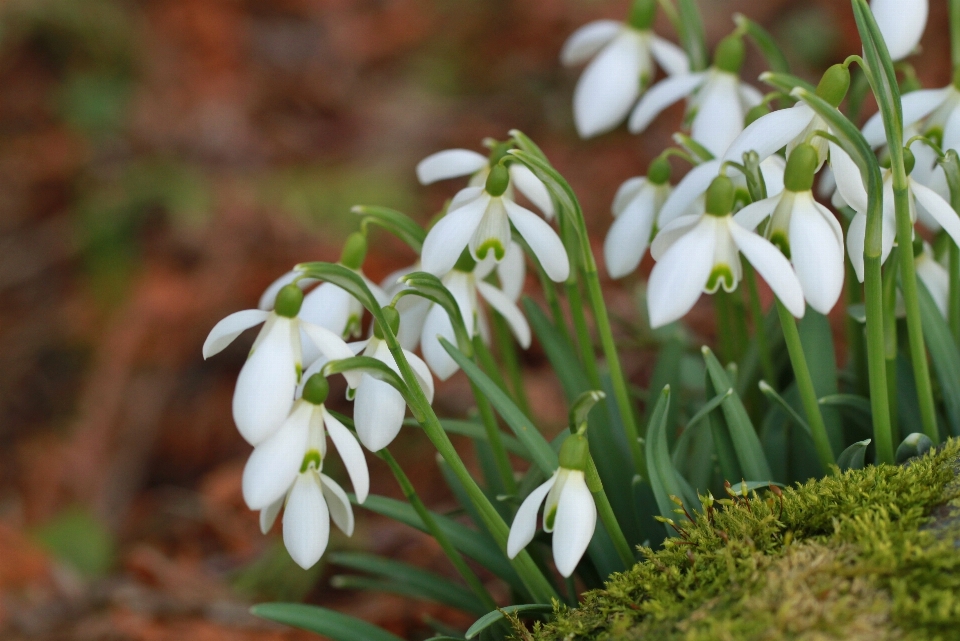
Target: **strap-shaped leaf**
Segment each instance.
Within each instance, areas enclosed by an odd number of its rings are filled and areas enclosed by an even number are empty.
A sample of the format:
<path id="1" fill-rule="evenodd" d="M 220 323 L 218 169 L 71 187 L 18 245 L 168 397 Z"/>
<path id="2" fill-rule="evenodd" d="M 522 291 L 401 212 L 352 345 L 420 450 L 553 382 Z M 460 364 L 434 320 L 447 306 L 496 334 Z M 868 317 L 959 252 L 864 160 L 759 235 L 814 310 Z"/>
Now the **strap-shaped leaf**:
<path id="1" fill-rule="evenodd" d="M 379 315 L 380 306 L 361 276 L 357 273 L 339 264 L 323 262 L 310 262 L 297 265 L 294 270 L 301 271 L 306 278 L 313 278 L 334 284 L 350 293 L 356 299 L 369 311 L 375 316 Z"/>
<path id="2" fill-rule="evenodd" d="M 589 387 L 589 382 L 580 362 L 576 356 L 575 350 L 537 304 L 528 297 L 524 297 L 522 303 L 527 316 L 534 333 L 540 342 L 556 376 L 559 380 L 565 396 L 570 403 L 581 393 Z"/>
<path id="3" fill-rule="evenodd" d="M 518 148 L 527 153 L 542 160 L 544 163 L 550 164 L 546 156 L 538 145 L 531 139 L 522 132 L 516 129 L 512 129 L 509 134 Z"/>
<path id="4" fill-rule="evenodd" d="M 412 248 L 418 255 L 421 251 L 426 234 L 424 229 L 408 216 L 396 210 L 387 207 L 358 205 L 350 210 L 361 217 L 361 229 L 365 234 L 371 224 L 382 227 L 400 239 Z"/>
<path id="5" fill-rule="evenodd" d="M 841 453 L 837 460 L 837 464 L 840 470 L 844 471 L 852 469 L 862 469 L 865 464 L 865 458 L 867 447 L 871 443 L 871 439 L 867 439 L 852 444 Z"/>
<path id="6" fill-rule="evenodd" d="M 902 166 L 903 118 L 899 87 L 894 66 L 885 42 L 873 14 L 865 0 L 852 0 L 854 15 L 863 45 L 864 56 L 867 66 L 866 73 L 881 112 L 889 146 L 893 167 Z"/>
<path id="7" fill-rule="evenodd" d="M 678 4 L 679 26 L 680 41 L 690 60 L 690 67 L 692 71 L 698 71 L 706 69 L 709 64 L 709 58 L 707 48 L 703 21 L 695 0 L 679 0 Z"/>
<path id="8" fill-rule="evenodd" d="M 401 281 L 408 285 L 412 289 L 401 291 L 399 295 L 415 294 L 424 297 L 441 306 L 447 313 L 451 321 L 458 343 L 459 348 L 465 353 L 472 356 L 473 351 L 472 338 L 467 332 L 461 311 L 455 299 L 439 278 L 426 272 L 415 272 L 401 277 Z"/>
<path id="9" fill-rule="evenodd" d="M 779 72 L 773 71 L 761 74 L 759 78 L 761 81 L 785 93 L 790 94 L 795 88 L 800 87 L 814 94 L 816 89 L 812 84 L 798 77 L 785 72 Z"/>
<path id="10" fill-rule="evenodd" d="M 454 346 L 441 337 L 440 342 L 445 349 L 511 428 L 518 439 L 530 453 L 532 460 L 546 476 L 550 476 L 559 466 L 557 454 L 532 422 L 513 402 L 505 392 L 484 373 L 481 369 Z"/>
<path id="11" fill-rule="evenodd" d="M 682 457 L 688 455 L 688 449 L 692 440 L 696 433 L 699 426 L 705 424 L 704 419 L 708 417 L 710 413 L 717 409 L 726 397 L 733 394 L 734 390 L 732 388 L 724 392 L 716 395 L 703 405 L 689 421 L 677 440 L 672 458 L 674 464 L 679 470 L 682 463 Z"/>
<path id="12" fill-rule="evenodd" d="M 785 55 L 769 32 L 757 23 L 740 13 L 736 13 L 733 17 L 735 24 L 747 34 L 757 47 L 767 62 L 773 72 L 789 73 L 790 67 Z"/>
<path id="13" fill-rule="evenodd" d="M 922 329 L 930 354 L 934 370 L 940 384 L 951 435 L 960 436 L 960 353 L 947 324 L 922 280 L 918 280 L 918 288 Z"/>
<path id="14" fill-rule="evenodd" d="M 553 606 L 549 604 L 525 604 L 521 605 L 516 605 L 506 606 L 490 612 L 486 614 L 469 627 L 464 637 L 469 640 L 475 637 L 481 632 L 502 619 L 507 615 L 516 615 L 522 613 L 532 614 L 537 613 L 551 613 L 553 610 Z"/>
<path id="15" fill-rule="evenodd" d="M 292 603 L 265 603 L 251 607 L 251 613 L 259 617 L 326 636 L 334 641 L 403 641 L 402 639 L 366 621 L 332 610 L 311 605 Z"/>
<path id="16" fill-rule="evenodd" d="M 411 402 L 409 390 L 401 377 L 383 361 L 367 356 L 357 356 L 350 358 L 337 360 L 328 362 L 321 370 L 321 374 L 326 377 L 350 371 L 358 371 L 369 375 L 392 386 L 400 393 L 411 408 L 414 406 Z"/>
<path id="17" fill-rule="evenodd" d="M 659 395 L 647 429 L 646 458 L 650 484 L 661 516 L 672 519 L 677 505 L 671 500 L 671 496 L 684 498 L 684 488 L 680 481 L 669 452 L 666 435 L 667 416 L 670 398 L 670 388 L 666 385 Z"/>
<path id="18" fill-rule="evenodd" d="M 781 407 L 782 410 L 799 426 L 803 429 L 805 433 L 812 436 L 811 428 L 805 419 L 771 386 L 765 381 L 761 380 L 758 385 L 761 392 L 769 399 Z"/>
<path id="19" fill-rule="evenodd" d="M 489 442 L 489 437 L 483 425 L 472 420 L 441 419 L 440 422 L 446 433 L 461 435 L 478 441 Z M 500 436 L 501 441 L 508 452 L 526 460 L 530 460 L 530 454 L 519 440 L 509 434 L 501 431 Z M 415 427 L 422 427 L 415 419 L 408 419 L 404 421 L 404 426 Z"/>

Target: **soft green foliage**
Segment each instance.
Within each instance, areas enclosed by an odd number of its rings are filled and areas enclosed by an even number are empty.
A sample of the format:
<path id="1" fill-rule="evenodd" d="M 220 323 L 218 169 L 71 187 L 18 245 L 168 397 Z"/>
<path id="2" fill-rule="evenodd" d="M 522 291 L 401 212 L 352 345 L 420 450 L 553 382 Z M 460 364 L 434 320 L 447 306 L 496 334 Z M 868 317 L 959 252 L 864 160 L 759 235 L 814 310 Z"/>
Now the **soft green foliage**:
<path id="1" fill-rule="evenodd" d="M 847 472 L 783 490 L 782 501 L 773 493 L 719 500 L 721 507 L 695 514 L 695 524 L 684 523 L 679 538 L 669 539 L 662 551 L 644 550 L 645 560 L 627 572 L 612 576 L 605 589 L 587 593 L 577 610 L 557 605 L 553 623 L 538 624 L 533 632 L 517 631 L 522 639 L 683 639 L 690 641 L 730 639 L 951 639 L 960 625 L 960 557 L 955 549 L 960 533 L 956 515 L 960 508 L 960 479 L 956 478 L 960 441 L 952 440 L 937 452 L 912 461 L 905 467 L 885 465 Z"/>
<path id="2" fill-rule="evenodd" d="M 115 543 L 110 533 L 103 524 L 88 512 L 78 508 L 69 508 L 38 529 L 35 533 L 36 540 L 55 557 L 75 570 L 84 577 L 93 578 L 105 575 L 111 568 L 115 559 Z"/>

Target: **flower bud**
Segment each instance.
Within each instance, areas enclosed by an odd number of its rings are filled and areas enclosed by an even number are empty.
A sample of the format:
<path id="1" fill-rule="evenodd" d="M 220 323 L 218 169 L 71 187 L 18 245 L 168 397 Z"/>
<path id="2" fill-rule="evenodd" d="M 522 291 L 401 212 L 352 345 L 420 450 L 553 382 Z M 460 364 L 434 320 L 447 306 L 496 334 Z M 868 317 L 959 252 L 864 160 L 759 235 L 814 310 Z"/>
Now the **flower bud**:
<path id="1" fill-rule="evenodd" d="M 635 0 L 631 8 L 628 20 L 629 27 L 642 31 L 650 29 L 655 18 L 657 7 L 657 0 Z"/>
<path id="2" fill-rule="evenodd" d="M 453 268 L 456 271 L 468 273 L 472 273 L 477 265 L 476 261 L 470 254 L 469 249 L 465 249 L 456 263 Z"/>
<path id="3" fill-rule="evenodd" d="M 769 108 L 766 104 L 761 103 L 753 107 L 746 113 L 745 118 L 744 127 L 748 126 L 763 116 L 767 115 L 771 112 Z"/>
<path id="4" fill-rule="evenodd" d="M 787 190 L 794 192 L 806 192 L 812 189 L 815 173 L 819 163 L 818 153 L 814 147 L 805 143 L 797 146 L 791 153 L 786 166 L 784 177 L 784 185 Z"/>
<path id="5" fill-rule="evenodd" d="M 400 316 L 396 309 L 390 305 L 382 308 L 383 315 L 392 333 L 396 335 L 399 329 L 400 320 Z M 382 330 L 378 323 L 374 323 L 374 336 L 377 338 L 382 340 L 384 337 Z"/>
<path id="6" fill-rule="evenodd" d="M 364 261 L 367 250 L 367 242 L 364 234 L 357 232 L 353 232 L 347 239 L 345 243 L 341 254 L 340 263 L 349 269 L 356 270 L 360 268 Z"/>
<path id="7" fill-rule="evenodd" d="M 653 184 L 658 185 L 666 184 L 670 179 L 672 170 L 668 160 L 659 156 L 650 164 L 647 175 L 648 181 Z"/>
<path id="8" fill-rule="evenodd" d="M 322 374 L 318 373 L 309 377 L 304 385 L 302 395 L 302 399 L 314 405 L 320 405 L 324 403 L 329 393 L 329 385 L 327 379 Z"/>
<path id="9" fill-rule="evenodd" d="M 821 78 L 816 90 L 816 95 L 820 97 L 833 106 L 837 108 L 845 97 L 850 85 L 850 74 L 848 69 L 842 64 L 835 64 L 828 68 Z"/>
<path id="10" fill-rule="evenodd" d="M 743 64 L 745 56 L 745 47 L 741 38 L 736 35 L 730 35 L 720 41 L 715 50 L 714 55 L 714 67 L 722 71 L 738 74 Z"/>
<path id="11" fill-rule="evenodd" d="M 916 162 L 915 156 L 912 151 L 908 148 L 904 148 L 903 153 L 903 157 L 905 172 L 908 176 L 911 174 L 915 166 Z"/>
<path id="12" fill-rule="evenodd" d="M 498 164 L 492 167 L 486 181 L 485 190 L 490 196 L 496 197 L 503 196 L 509 185 L 509 173 L 506 167 L 501 164 Z"/>
<path id="13" fill-rule="evenodd" d="M 729 215 L 731 213 L 735 198 L 735 188 L 731 179 L 725 176 L 717 176 L 710 185 L 706 193 L 706 213 L 710 215 L 721 217 Z"/>
<path id="14" fill-rule="evenodd" d="M 303 291 L 296 284 L 289 284 L 280 289 L 275 300 L 274 310 L 277 315 L 289 318 L 295 318 L 299 313 L 304 297 Z"/>
<path id="15" fill-rule="evenodd" d="M 587 438 L 581 434 L 573 434 L 564 441 L 561 447 L 559 454 L 559 463 L 560 467 L 571 470 L 585 471 L 589 460 L 589 448 Z"/>

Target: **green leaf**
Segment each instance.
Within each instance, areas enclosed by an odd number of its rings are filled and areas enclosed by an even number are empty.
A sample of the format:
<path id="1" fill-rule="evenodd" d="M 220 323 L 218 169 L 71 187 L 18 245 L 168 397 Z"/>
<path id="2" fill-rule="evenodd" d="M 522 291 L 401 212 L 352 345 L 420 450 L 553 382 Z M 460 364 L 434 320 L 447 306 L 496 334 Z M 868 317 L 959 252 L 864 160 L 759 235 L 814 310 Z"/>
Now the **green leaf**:
<path id="1" fill-rule="evenodd" d="M 472 337 L 467 333 L 465 324 L 459 306 L 450 291 L 445 287 L 440 279 L 433 275 L 425 272 L 415 272 L 401 277 L 400 281 L 405 283 L 413 290 L 402 290 L 399 295 L 406 295 L 414 293 L 428 299 L 441 306 L 446 311 L 454 330 L 460 350 L 469 356 L 473 355 Z"/>
<path id="2" fill-rule="evenodd" d="M 523 151 L 549 164 L 547 157 L 536 143 L 522 132 L 516 129 L 509 130 L 509 134 L 514 141 L 517 147 Z"/>
<path id="3" fill-rule="evenodd" d="M 441 425 L 447 433 L 465 436 L 478 441 L 489 442 L 489 438 L 484 426 L 474 421 L 453 419 L 440 419 Z M 508 452 L 526 460 L 530 460 L 530 454 L 519 440 L 509 434 L 501 432 L 500 438 L 505 448 Z M 411 427 L 422 427 L 415 419 L 406 419 L 403 425 Z"/>
<path id="4" fill-rule="evenodd" d="M 331 361 L 324 365 L 321 370 L 321 374 L 326 377 L 347 372 L 361 372 L 390 385 L 400 393 L 411 408 L 415 406 L 411 401 L 410 392 L 402 378 L 384 362 L 370 356 L 356 356 L 349 358 Z"/>
<path id="5" fill-rule="evenodd" d="M 773 477 L 755 429 L 739 397 L 735 393 L 725 399 L 721 404 L 722 410 L 741 470 L 746 478 L 757 479 L 768 479 Z M 707 369 L 707 374 L 716 390 L 728 389 L 732 387 L 726 371 L 708 348 L 704 346 L 702 350 Z"/>
<path id="6" fill-rule="evenodd" d="M 918 279 L 918 283 L 921 323 L 925 340 L 929 349 L 934 371 L 939 382 L 951 434 L 960 437 L 960 353 L 947 324 L 922 280 Z"/>
<path id="7" fill-rule="evenodd" d="M 775 403 L 778 404 L 785 413 L 812 438 L 812 434 L 811 429 L 805 419 L 784 399 L 765 381 L 761 380 L 759 384 L 759 388 L 764 395 Z"/>
<path id="8" fill-rule="evenodd" d="M 320 262 L 310 262 L 297 265 L 294 270 L 302 272 L 305 277 L 312 278 L 332 283 L 345 290 L 355 298 L 369 311 L 377 310 L 379 312 L 380 306 L 361 276 L 357 273 L 339 264 Z"/>
<path id="9" fill-rule="evenodd" d="M 330 561 L 341 566 L 379 576 L 391 580 L 383 583 L 383 588 L 397 587 L 388 591 L 434 601 L 478 615 L 485 613 L 487 609 L 467 588 L 435 574 L 408 564 L 370 554 L 355 552 L 340 552 L 330 554 Z"/>
<path id="10" fill-rule="evenodd" d="M 757 23 L 738 12 L 733 17 L 735 23 L 740 29 L 744 30 L 760 51 L 773 72 L 788 73 L 790 68 L 786 57 L 770 33 Z"/>
<path id="11" fill-rule="evenodd" d="M 400 638 L 379 627 L 357 618 L 328 609 L 310 605 L 293 603 L 264 603 L 252 607 L 250 611 L 255 616 L 326 636 L 335 641 L 404 641 Z"/>
<path id="12" fill-rule="evenodd" d="M 357 205 L 350 210 L 361 217 L 361 229 L 366 236 L 369 225 L 376 225 L 385 229 L 400 239 L 412 248 L 419 255 L 426 235 L 425 230 L 408 216 L 396 210 L 384 207 Z"/>
<path id="13" fill-rule="evenodd" d="M 582 392 L 589 388 L 589 382 L 576 355 L 576 351 L 536 303 L 528 297 L 524 297 L 522 304 L 534 333 L 540 342 L 556 376 L 560 382 L 567 400 L 571 403 Z"/>
<path id="14" fill-rule="evenodd" d="M 465 639 L 471 639 L 490 626 L 504 618 L 508 614 L 512 615 L 522 613 L 549 613 L 553 612 L 553 606 L 546 604 L 524 604 L 507 606 L 490 612 L 479 619 L 472 625 L 468 629 L 465 635 Z"/>
<path id="15" fill-rule="evenodd" d="M 838 373 L 832 332 L 829 321 L 826 316 L 808 307 L 804 316 L 797 324 L 802 346 L 816 394 L 818 398 L 838 393 Z M 827 431 L 832 451 L 837 452 L 842 450 L 844 445 L 843 428 L 838 412 L 831 408 L 822 408 L 821 412 Z"/>
<path id="16" fill-rule="evenodd" d="M 814 94 L 816 89 L 813 85 L 800 78 L 785 72 L 766 72 L 760 75 L 760 80 L 765 83 L 775 88 L 788 94 L 791 94 L 795 88 L 800 87 Z"/>
<path id="17" fill-rule="evenodd" d="M 722 409 L 719 407 L 708 413 L 708 419 L 710 426 L 711 439 L 719 466 L 721 475 L 725 479 L 742 479 L 744 475 L 740 467 L 734 445 L 730 436 L 730 430 Z M 705 372 L 705 390 L 708 398 L 714 398 L 719 395 L 708 372 Z"/>
<path id="18" fill-rule="evenodd" d="M 844 471 L 852 469 L 862 469 L 865 464 L 865 456 L 868 445 L 871 443 L 871 439 L 867 439 L 855 443 L 846 448 L 840 455 L 837 460 L 837 464 L 840 470 Z"/>
<path id="19" fill-rule="evenodd" d="M 867 64 L 866 73 L 881 112 L 888 141 L 892 141 L 895 149 L 891 149 L 891 154 L 902 155 L 903 122 L 900 92 L 895 70 L 883 37 L 871 10 L 865 0 L 853 0 L 853 11 L 863 45 L 864 58 Z"/>
<path id="20" fill-rule="evenodd" d="M 569 412 L 569 424 L 571 428 L 575 430 L 582 424 L 586 422 L 589 414 L 594 405 L 599 401 L 607 397 L 603 391 L 595 390 L 591 390 L 583 393 L 579 396 L 573 404 Z"/>
<path id="21" fill-rule="evenodd" d="M 533 461 L 548 477 L 558 468 L 558 456 L 530 419 L 525 416 L 502 389 L 495 383 L 474 363 L 445 339 L 440 337 L 441 344 L 469 378 L 489 401 L 514 432 L 517 437 L 530 453 Z"/>
<path id="22" fill-rule="evenodd" d="M 522 149 L 515 149 L 507 152 L 513 157 L 529 168 L 544 184 L 552 196 L 557 202 L 563 215 L 572 216 L 574 220 L 582 219 L 582 211 L 572 188 L 560 173 L 556 171 L 544 157 L 529 152 Z M 573 224 L 572 229 L 576 230 L 579 236 L 579 227 Z"/>
<path id="23" fill-rule="evenodd" d="M 703 22 L 696 4 L 695 0 L 678 0 L 678 6 L 680 41 L 689 58 L 691 71 L 700 71 L 706 69 L 709 64 L 709 59 L 706 42 Z"/>
<path id="24" fill-rule="evenodd" d="M 671 500 L 671 496 L 687 499 L 684 490 L 670 456 L 666 436 L 666 426 L 670 394 L 670 389 L 668 385 L 662 391 L 654 408 L 648 428 L 645 454 L 651 488 L 661 515 L 666 518 L 673 518 L 676 504 Z"/>

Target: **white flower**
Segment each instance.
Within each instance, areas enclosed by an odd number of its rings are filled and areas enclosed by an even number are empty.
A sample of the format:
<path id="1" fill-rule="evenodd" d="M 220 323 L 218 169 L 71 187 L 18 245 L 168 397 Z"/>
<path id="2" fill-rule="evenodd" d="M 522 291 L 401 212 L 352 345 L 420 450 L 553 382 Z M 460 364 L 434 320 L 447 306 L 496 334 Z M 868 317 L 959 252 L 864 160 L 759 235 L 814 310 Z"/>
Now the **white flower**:
<path id="1" fill-rule="evenodd" d="M 652 253 L 657 262 L 649 279 L 647 295 L 651 327 L 658 328 L 680 318 L 693 307 L 702 292 L 713 293 L 722 285 L 727 292 L 733 291 L 743 276 L 739 253 L 743 253 L 791 313 L 798 318 L 803 316 L 805 308 L 802 288 L 790 264 L 780 251 L 767 240 L 741 226 L 730 214 L 734 199 L 734 185 L 728 177 L 716 177 L 707 194 L 704 214 L 680 217 L 665 226 L 654 240 Z"/>
<path id="2" fill-rule="evenodd" d="M 882 36 L 886 44 L 893 62 L 900 60 L 911 54 L 916 48 L 921 38 L 926 25 L 928 14 L 928 0 L 871 0 L 871 8 Z"/>
<path id="3" fill-rule="evenodd" d="M 669 182 L 670 171 L 669 164 L 661 158 L 652 164 L 647 176 L 628 179 L 618 189 L 612 205 L 612 212 L 615 219 L 606 237 L 604 245 L 604 257 L 607 270 L 612 278 L 620 278 L 634 271 L 638 266 L 652 238 L 659 226 L 658 219 L 662 206 L 673 190 Z"/>
<path id="4" fill-rule="evenodd" d="M 601 20 L 589 23 L 575 31 L 565 43 L 560 55 L 561 62 L 568 67 L 582 64 L 593 58 L 579 79 L 574 95 L 574 114 L 576 127 L 581 138 L 588 138 L 613 129 L 622 122 L 655 75 L 654 58 L 669 75 L 689 73 L 689 61 L 682 49 L 654 34 L 650 29 L 656 8 L 656 1 L 640 2 L 628 24 L 610 20 Z"/>
<path id="5" fill-rule="evenodd" d="M 541 504 L 544 504 L 543 519 L 544 532 L 553 533 L 552 545 L 554 561 L 559 572 L 566 578 L 571 575 L 588 547 L 596 526 L 597 512 L 593 497 L 587 485 L 584 472 L 589 455 L 586 445 L 586 437 L 578 433 L 567 438 L 559 455 L 560 465 L 550 478 L 531 492 L 522 503 L 515 517 L 508 536 L 507 549 L 508 557 L 512 559 L 533 540 L 537 527 L 537 517 Z"/>
<path id="6" fill-rule="evenodd" d="M 278 292 L 275 311 L 247 310 L 234 313 L 220 321 L 211 331 L 203 346 L 203 358 L 208 358 L 224 349 L 245 330 L 263 322 L 263 326 L 239 375 L 233 399 L 233 417 L 240 433 L 249 443 L 256 445 L 276 431 L 287 417 L 294 400 L 294 394 L 303 369 L 301 345 L 301 331 L 324 356 L 332 360 L 352 357 L 353 353 L 340 337 L 329 330 L 305 321 L 298 316 L 303 298 L 302 292 L 296 285 L 288 285 Z M 348 380 L 358 380 L 354 375 L 348 375 Z"/>
<path id="7" fill-rule="evenodd" d="M 917 277 L 923 282 L 944 318 L 948 317 L 949 285 L 949 273 L 940 263 L 935 260 L 932 248 L 927 242 L 922 242 L 919 253 L 915 250 L 915 265 Z"/>
<path id="8" fill-rule="evenodd" d="M 504 259 L 511 240 L 511 223 L 530 247 L 549 277 L 556 282 L 565 281 L 569 274 L 569 262 L 564 245 L 550 225 L 534 213 L 518 205 L 505 195 L 510 179 L 507 169 L 498 163 L 489 173 L 484 187 L 469 187 L 460 191 L 451 202 L 447 214 L 434 225 L 425 239 L 421 255 L 423 270 L 441 277 L 453 268 L 466 246 L 476 261 L 482 261 L 491 251 L 496 261 Z"/>
<path id="9" fill-rule="evenodd" d="M 662 80 L 645 93 L 630 116 L 629 128 L 632 133 L 641 133 L 668 106 L 682 98 L 689 97 L 688 111 L 692 116 L 691 137 L 717 157 L 721 157 L 736 137 L 743 131 L 746 112 L 762 102 L 762 95 L 754 88 L 740 81 L 738 75 L 744 56 L 743 42 L 737 37 L 727 37 L 718 45 L 713 67 L 703 72 L 680 74 Z"/>
<path id="10" fill-rule="evenodd" d="M 960 152 L 960 91 L 957 87 L 960 77 L 956 77 L 951 85 L 937 89 L 922 89 L 904 94 L 901 98 L 904 131 L 914 128 L 924 135 L 942 136 L 942 150 L 954 149 Z M 883 123 L 882 114 L 878 112 L 869 119 L 862 129 L 863 136 L 871 146 L 876 147 L 886 144 L 886 134 Z"/>
<path id="11" fill-rule="evenodd" d="M 841 227 L 832 213 L 814 199 L 812 188 L 815 172 L 820 162 L 816 149 L 807 143 L 795 148 L 788 161 L 786 175 L 786 188 L 778 195 L 747 205 L 734 216 L 734 220 L 748 230 L 753 230 L 764 220 L 771 217 L 764 236 L 773 242 L 793 264 L 805 298 L 812 308 L 826 315 L 835 305 L 842 291 L 844 279 L 844 244 Z"/>

